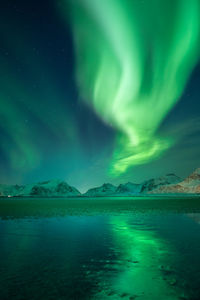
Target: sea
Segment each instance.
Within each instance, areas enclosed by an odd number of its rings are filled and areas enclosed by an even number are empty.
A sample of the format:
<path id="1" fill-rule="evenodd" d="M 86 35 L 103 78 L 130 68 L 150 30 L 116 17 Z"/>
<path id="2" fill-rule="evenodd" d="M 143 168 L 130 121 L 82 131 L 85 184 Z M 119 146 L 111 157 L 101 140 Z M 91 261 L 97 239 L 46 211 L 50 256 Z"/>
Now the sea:
<path id="1" fill-rule="evenodd" d="M 80 198 L 0 198 L 0 300 L 30 300 L 35 299 L 50 300 L 91 299 L 98 300 L 111 299 L 134 300 L 200 300 L 200 197 L 169 197 L 150 197 Z"/>

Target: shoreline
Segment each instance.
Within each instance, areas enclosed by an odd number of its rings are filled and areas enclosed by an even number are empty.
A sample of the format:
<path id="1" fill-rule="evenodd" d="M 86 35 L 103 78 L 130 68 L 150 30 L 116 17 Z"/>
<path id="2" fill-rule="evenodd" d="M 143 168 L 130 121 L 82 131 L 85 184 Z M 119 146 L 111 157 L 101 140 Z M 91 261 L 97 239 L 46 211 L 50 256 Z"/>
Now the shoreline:
<path id="1" fill-rule="evenodd" d="M 33 196 L 27 195 L 29 196 L 24 195 L 12 196 L 0 196 L 0 200 L 3 199 L 98 199 L 96 198 L 105 199 L 121 198 L 130 199 L 136 199 L 157 198 L 177 199 L 180 198 L 180 199 L 185 198 L 199 198 L 200 200 L 200 194 L 184 194 L 178 193 L 180 194 L 152 194 L 132 195 L 118 195 L 98 196 L 86 196 L 82 195 L 76 196 L 53 196 L 55 195 L 49 196 Z"/>

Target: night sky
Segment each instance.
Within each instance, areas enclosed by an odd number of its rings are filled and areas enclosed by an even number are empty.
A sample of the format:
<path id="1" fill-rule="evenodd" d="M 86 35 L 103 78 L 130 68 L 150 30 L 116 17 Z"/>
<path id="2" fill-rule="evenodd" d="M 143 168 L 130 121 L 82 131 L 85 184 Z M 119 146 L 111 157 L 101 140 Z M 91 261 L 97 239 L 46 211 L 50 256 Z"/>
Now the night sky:
<path id="1" fill-rule="evenodd" d="M 30 183 L 55 178 L 61 178 L 83 191 L 106 182 L 121 183 L 129 181 L 136 182 L 170 173 L 174 173 L 184 177 L 200 165 L 200 103 L 199 24 L 192 13 L 192 8 L 199 13 L 195 7 L 186 7 L 187 14 L 179 20 L 177 14 L 179 2 L 185 4 L 185 0 L 167 1 L 141 1 L 127 1 L 127 7 L 119 0 L 116 6 L 114 1 L 80 0 L 75 1 L 67 0 L 57 1 L 8 0 L 0 2 L 0 145 L 0 182 L 10 184 Z M 187 26 L 192 33 L 191 43 L 186 40 Z M 152 22 L 161 11 L 157 27 Z M 199 5 L 199 1 L 191 0 L 190 3 Z M 149 2 L 153 8 L 149 14 Z M 176 39 L 171 42 L 173 34 Z M 132 2 L 133 8 L 128 6 Z M 192 23 L 188 23 L 191 17 Z"/>

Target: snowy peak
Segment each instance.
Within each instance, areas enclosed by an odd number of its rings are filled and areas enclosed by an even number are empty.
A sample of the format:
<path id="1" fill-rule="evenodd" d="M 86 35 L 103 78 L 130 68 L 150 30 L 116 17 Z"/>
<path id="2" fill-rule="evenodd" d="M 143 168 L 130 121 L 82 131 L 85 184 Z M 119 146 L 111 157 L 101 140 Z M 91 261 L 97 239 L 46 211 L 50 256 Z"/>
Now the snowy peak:
<path id="1" fill-rule="evenodd" d="M 77 189 L 73 187 L 68 185 L 66 182 L 59 180 L 51 180 L 53 181 L 48 181 L 40 183 L 37 184 L 32 187 L 31 190 L 30 194 L 34 196 L 36 195 L 47 196 L 57 196 L 76 195 L 80 195 L 80 193 Z"/>
<path id="2" fill-rule="evenodd" d="M 200 168 L 198 168 L 191 174 L 195 174 L 200 176 Z"/>
<path id="3" fill-rule="evenodd" d="M 176 184 L 163 185 L 163 186 L 158 188 L 151 192 L 158 194 L 163 193 L 169 194 L 170 193 L 193 193 L 197 194 L 200 193 L 200 168 L 197 168 L 192 174 L 187 177 L 182 181 Z"/>
<path id="4" fill-rule="evenodd" d="M 141 192 L 144 193 L 155 190 L 161 186 L 173 184 L 175 184 L 181 181 L 181 178 L 172 173 L 166 175 L 155 179 L 151 179 L 144 182 L 142 187 Z"/>
<path id="5" fill-rule="evenodd" d="M 140 193 L 141 191 L 142 186 L 141 184 L 137 184 L 129 182 L 125 184 L 121 184 L 117 187 L 116 191 L 116 195 L 117 194 L 121 195 L 119 194 L 135 195 Z"/>
<path id="6" fill-rule="evenodd" d="M 109 183 L 104 183 L 102 186 L 102 190 L 107 191 L 105 190 L 109 190 L 117 187 L 115 187 L 115 186 Z"/>
<path id="7" fill-rule="evenodd" d="M 95 196 L 93 197 L 98 196 L 107 196 L 112 195 L 114 194 L 116 190 L 116 186 L 113 185 L 109 183 L 104 183 L 102 186 L 90 189 L 84 194 L 84 196 L 88 196 L 90 197 Z"/>
<path id="8" fill-rule="evenodd" d="M 197 169 L 182 182 L 183 184 L 190 185 L 190 184 L 193 185 L 200 184 L 200 168 Z"/>

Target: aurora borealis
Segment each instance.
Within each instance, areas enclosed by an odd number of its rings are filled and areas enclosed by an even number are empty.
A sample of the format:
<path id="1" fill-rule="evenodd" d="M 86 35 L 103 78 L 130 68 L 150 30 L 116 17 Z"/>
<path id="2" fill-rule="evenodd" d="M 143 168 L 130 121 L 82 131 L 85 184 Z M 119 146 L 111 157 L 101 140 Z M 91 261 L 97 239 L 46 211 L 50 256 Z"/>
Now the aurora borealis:
<path id="1" fill-rule="evenodd" d="M 138 1 L 123 0 L 97 1 L 99 0 L 72 1 L 72 24 L 74 33 L 77 56 L 77 69 L 79 86 L 85 98 L 89 102 L 100 117 L 118 131 L 117 143 L 111 165 L 111 172 L 117 175 L 126 171 L 129 167 L 139 164 L 143 164 L 161 155 L 163 151 L 171 146 L 172 140 L 157 136 L 156 132 L 164 118 L 180 98 L 189 76 L 199 57 L 199 35 L 200 23 L 199 18 L 200 4 L 198 0 L 188 2 L 187 0 L 169 1 L 152 0 L 145 3 Z"/>
<path id="2" fill-rule="evenodd" d="M 23 183 L 54 178 L 62 178 L 83 190 L 106 181 L 117 183 L 125 181 L 136 181 L 174 171 L 183 176 L 200 165 L 199 156 L 200 147 L 199 138 L 199 89 L 200 79 L 199 56 L 200 0 L 152 1 L 76 0 L 47 1 L 41 4 L 31 0 L 28 4 L 25 0 L 15 1 L 9 0 L 0 4 L 1 23 L 0 30 L 1 40 L 0 59 L 0 181 L 6 183 Z"/>

